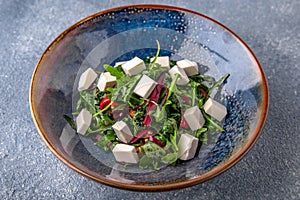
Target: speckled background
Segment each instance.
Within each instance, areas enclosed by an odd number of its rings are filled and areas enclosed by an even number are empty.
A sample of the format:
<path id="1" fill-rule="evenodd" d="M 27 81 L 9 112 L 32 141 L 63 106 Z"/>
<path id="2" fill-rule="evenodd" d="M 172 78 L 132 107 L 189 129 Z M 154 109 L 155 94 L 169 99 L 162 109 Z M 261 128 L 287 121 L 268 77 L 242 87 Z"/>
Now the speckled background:
<path id="1" fill-rule="evenodd" d="M 6 1 L 0 0 L 0 110 L 0 199 L 244 199 L 300 199 L 300 132 L 299 128 L 300 120 L 299 92 L 300 86 L 300 33 L 300 0 L 253 0 L 249 1 L 233 0 L 214 0 L 210 1 L 198 0 L 179 0 L 175 1 L 155 0 L 150 2 L 180 6 L 197 11 L 216 19 L 227 26 L 240 36 L 253 50 L 263 66 L 269 82 L 270 98 L 270 105 L 268 118 L 263 131 L 257 142 L 247 155 L 233 167 L 217 177 L 202 184 L 182 190 L 160 193 L 146 193 L 126 191 L 105 186 L 83 177 L 67 167 L 52 154 L 43 143 L 36 130 L 31 118 L 28 100 L 29 87 L 31 75 L 39 58 L 50 42 L 64 30 L 77 21 L 96 12 L 109 8 L 131 3 L 145 3 L 149 1 L 117 1 L 109 0 L 105 1 L 91 0 L 87 1 L 71 0 L 12 0 Z"/>

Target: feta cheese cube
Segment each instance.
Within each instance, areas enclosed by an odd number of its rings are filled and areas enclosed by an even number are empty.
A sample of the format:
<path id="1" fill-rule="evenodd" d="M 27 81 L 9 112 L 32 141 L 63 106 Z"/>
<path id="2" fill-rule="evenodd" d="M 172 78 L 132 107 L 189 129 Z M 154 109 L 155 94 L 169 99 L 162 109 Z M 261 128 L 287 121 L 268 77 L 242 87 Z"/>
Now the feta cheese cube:
<path id="1" fill-rule="evenodd" d="M 127 143 L 133 138 L 133 135 L 127 124 L 123 121 L 119 121 L 115 123 L 112 127 L 114 130 L 117 136 L 122 142 Z"/>
<path id="2" fill-rule="evenodd" d="M 134 146 L 125 144 L 117 144 L 113 149 L 112 151 L 116 160 L 119 162 L 134 163 L 138 163 L 139 159 L 139 158 Z"/>
<path id="3" fill-rule="evenodd" d="M 198 138 L 195 137 L 189 134 L 182 134 L 179 140 L 178 144 L 179 152 L 178 150 L 178 155 L 181 160 L 189 160 L 193 158 L 194 158 L 198 145 Z"/>
<path id="4" fill-rule="evenodd" d="M 198 67 L 197 63 L 186 59 L 178 61 L 176 63 L 178 67 L 184 70 L 188 77 L 189 76 L 195 75 L 199 73 L 198 71 Z"/>
<path id="5" fill-rule="evenodd" d="M 137 57 L 134 57 L 134 58 L 130 60 L 123 64 L 122 63 L 122 68 L 125 73 L 131 76 L 135 75 L 141 72 L 146 69 L 146 68 L 145 64 L 143 60 Z"/>
<path id="6" fill-rule="evenodd" d="M 204 107 L 205 112 L 214 118 L 219 121 L 222 121 L 226 115 L 227 114 L 227 110 L 225 106 L 216 101 L 211 98 L 207 98 L 209 99 L 205 102 Z"/>
<path id="7" fill-rule="evenodd" d="M 83 135 L 85 134 L 91 123 L 92 118 L 92 114 L 87 110 L 86 109 L 82 109 L 76 119 L 77 131 L 79 133 Z"/>
<path id="8" fill-rule="evenodd" d="M 65 127 L 63 129 L 60 137 L 59 138 L 59 139 L 64 150 L 70 155 L 72 155 L 73 151 L 75 147 L 78 143 L 80 140 L 74 129 L 67 123 Z"/>
<path id="9" fill-rule="evenodd" d="M 119 61 L 121 62 L 116 62 L 114 66 L 115 67 L 121 66 L 122 65 L 128 61 Z"/>
<path id="10" fill-rule="evenodd" d="M 140 96 L 144 98 L 148 98 L 150 94 L 151 94 L 157 83 L 149 77 L 147 75 L 143 75 L 137 84 L 133 92 Z"/>
<path id="11" fill-rule="evenodd" d="M 161 67 L 161 68 L 170 69 L 170 61 L 168 56 L 160 56 L 159 58 L 158 56 L 155 62 L 156 63 L 162 66 Z M 150 59 L 151 63 L 155 58 L 154 57 Z"/>
<path id="12" fill-rule="evenodd" d="M 116 77 L 111 75 L 109 72 L 105 72 L 101 74 L 99 79 L 98 82 L 97 87 L 98 87 L 100 91 L 105 91 L 105 89 L 109 87 L 113 87 L 116 83 Z"/>
<path id="13" fill-rule="evenodd" d="M 82 91 L 88 89 L 95 80 L 97 78 L 97 74 L 96 73 L 92 68 L 88 68 L 80 77 L 78 87 L 78 91 Z"/>
<path id="14" fill-rule="evenodd" d="M 169 70 L 169 74 L 171 75 L 172 79 L 174 79 L 176 74 L 179 74 L 180 75 L 179 79 L 178 79 L 176 84 L 179 85 L 187 85 L 185 84 L 189 83 L 189 79 L 184 70 L 180 68 L 176 65 L 174 66 Z"/>
<path id="15" fill-rule="evenodd" d="M 184 113 L 184 117 L 190 128 L 190 129 L 194 131 L 199 129 L 202 128 L 205 122 L 205 120 L 198 106 L 194 106 L 192 107 L 187 109 Z"/>

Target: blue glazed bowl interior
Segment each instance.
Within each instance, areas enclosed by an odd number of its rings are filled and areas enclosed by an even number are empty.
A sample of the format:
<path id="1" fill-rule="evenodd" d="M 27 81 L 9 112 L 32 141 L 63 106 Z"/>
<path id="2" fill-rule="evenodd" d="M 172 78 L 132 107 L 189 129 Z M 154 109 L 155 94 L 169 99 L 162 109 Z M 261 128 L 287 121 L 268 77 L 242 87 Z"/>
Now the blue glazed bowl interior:
<path id="1" fill-rule="evenodd" d="M 69 166 L 84 175 L 102 183 L 122 188 L 144 190 L 165 190 L 185 187 L 199 183 L 216 175 L 230 167 L 246 153 L 256 140 L 262 128 L 267 112 L 268 98 L 266 81 L 260 65 L 251 51 L 237 36 L 222 25 L 202 15 L 183 9 L 163 6 L 145 5 L 118 8 L 96 14 L 81 21 L 71 27 L 61 34 L 49 47 L 42 57 L 33 76 L 31 88 L 31 108 L 35 123 L 44 141 L 54 154 Z M 201 73 L 208 74 L 218 79 L 226 73 L 230 73 L 230 77 L 220 92 L 213 97 L 225 103 L 228 111 L 224 124 L 225 132 L 210 136 L 207 145 L 202 144 L 198 155 L 192 160 L 176 166 L 168 166 L 158 171 L 141 171 L 135 168 L 126 168 L 115 162 L 112 154 L 103 152 L 100 148 L 96 147 L 89 138 L 81 137 L 72 130 L 63 118 L 64 114 L 71 115 L 78 97 L 77 86 L 80 75 L 89 67 L 99 72 L 103 71 L 103 64 L 113 64 L 118 61 L 128 60 L 136 56 L 143 58 L 150 55 L 155 55 L 157 49 L 156 40 L 160 41 L 161 49 L 161 55 L 166 55 L 175 60 L 185 58 L 195 61 L 202 66 Z"/>

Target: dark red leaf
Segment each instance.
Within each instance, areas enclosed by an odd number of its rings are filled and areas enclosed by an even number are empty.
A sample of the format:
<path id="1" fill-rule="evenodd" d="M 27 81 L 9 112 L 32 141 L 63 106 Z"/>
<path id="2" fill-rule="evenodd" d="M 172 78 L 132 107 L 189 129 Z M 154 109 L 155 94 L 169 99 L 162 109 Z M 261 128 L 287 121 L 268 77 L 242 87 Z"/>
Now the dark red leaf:
<path id="1" fill-rule="evenodd" d="M 163 142 L 151 135 L 150 137 L 149 135 L 149 140 L 161 147 L 163 148 L 165 145 Z"/>

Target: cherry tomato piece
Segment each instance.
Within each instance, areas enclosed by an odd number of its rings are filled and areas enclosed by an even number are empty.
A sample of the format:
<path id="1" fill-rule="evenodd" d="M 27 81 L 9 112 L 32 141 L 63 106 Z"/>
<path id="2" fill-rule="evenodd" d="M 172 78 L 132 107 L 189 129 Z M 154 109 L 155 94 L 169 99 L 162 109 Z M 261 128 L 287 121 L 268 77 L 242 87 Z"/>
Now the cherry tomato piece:
<path id="1" fill-rule="evenodd" d="M 102 98 L 102 99 L 99 106 L 100 110 L 101 110 L 108 106 L 111 102 L 111 100 L 107 97 L 106 97 Z"/>

